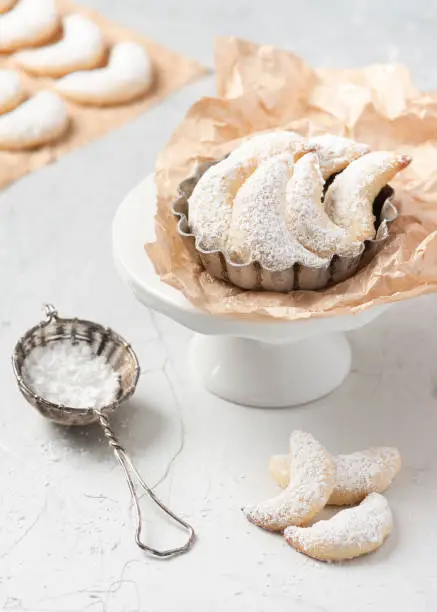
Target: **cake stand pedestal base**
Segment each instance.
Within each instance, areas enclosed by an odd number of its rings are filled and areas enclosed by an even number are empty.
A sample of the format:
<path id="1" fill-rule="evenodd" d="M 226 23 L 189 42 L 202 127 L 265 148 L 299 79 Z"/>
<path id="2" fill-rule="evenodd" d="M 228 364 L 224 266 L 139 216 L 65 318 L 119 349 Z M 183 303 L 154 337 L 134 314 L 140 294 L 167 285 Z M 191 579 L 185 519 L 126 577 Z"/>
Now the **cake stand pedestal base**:
<path id="1" fill-rule="evenodd" d="M 235 403 L 258 407 L 281 407 L 298 405 L 315 400 L 328 394 L 341 384 L 348 374 L 351 366 L 351 352 L 349 343 L 343 333 L 330 333 L 287 344 L 271 344 L 249 339 L 220 336 L 206 336 L 196 335 L 191 344 L 191 360 L 195 375 L 199 377 L 206 389 L 215 395 Z"/>

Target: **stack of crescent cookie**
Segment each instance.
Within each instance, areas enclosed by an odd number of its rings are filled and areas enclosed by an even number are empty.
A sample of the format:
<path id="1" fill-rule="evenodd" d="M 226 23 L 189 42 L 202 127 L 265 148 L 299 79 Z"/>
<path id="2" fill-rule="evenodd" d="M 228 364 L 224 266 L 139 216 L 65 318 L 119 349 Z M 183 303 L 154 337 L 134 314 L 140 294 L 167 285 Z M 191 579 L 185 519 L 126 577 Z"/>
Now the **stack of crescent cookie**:
<path id="1" fill-rule="evenodd" d="M 187 204 L 173 211 L 183 220 L 182 235 L 192 239 L 205 269 L 213 276 L 247 290 L 291 291 L 296 289 L 313 290 L 344 280 L 356 272 L 365 260 L 365 254 L 374 254 L 388 236 L 388 224 L 397 215 L 386 214 L 393 190 L 386 184 L 411 163 L 410 156 L 390 151 L 371 151 L 367 145 L 333 134 L 305 137 L 289 130 L 273 130 L 252 135 L 228 155 L 194 176 L 194 187 L 186 196 L 181 182 L 180 190 Z M 180 199 L 174 205 L 180 206 Z"/>
<path id="2" fill-rule="evenodd" d="M 353 558 L 373 551 L 380 547 L 391 532 L 393 525 L 392 513 L 386 499 L 381 493 L 386 490 L 400 470 L 401 462 L 399 450 L 389 447 L 376 447 L 346 455 L 333 456 L 316 440 L 309 433 L 294 431 L 290 438 L 290 454 L 273 456 L 270 461 L 270 471 L 276 481 L 284 490 L 278 496 L 258 504 L 244 507 L 243 511 L 249 521 L 267 530 L 282 532 L 287 542 L 297 550 L 313 558 L 326 561 L 340 561 Z M 312 522 L 326 505 L 351 507 L 340 511 L 330 519 Z"/>

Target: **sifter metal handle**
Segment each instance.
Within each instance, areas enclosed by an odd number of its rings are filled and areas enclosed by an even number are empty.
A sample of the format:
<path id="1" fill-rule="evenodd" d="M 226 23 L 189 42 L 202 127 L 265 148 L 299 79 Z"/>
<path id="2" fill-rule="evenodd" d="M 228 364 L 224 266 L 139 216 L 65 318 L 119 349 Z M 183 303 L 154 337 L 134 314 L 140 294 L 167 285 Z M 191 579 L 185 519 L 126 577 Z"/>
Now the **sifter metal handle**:
<path id="1" fill-rule="evenodd" d="M 58 312 L 55 307 L 52 304 L 46 303 L 43 308 L 45 315 L 49 322 L 53 319 L 57 319 L 58 317 Z"/>
<path id="2" fill-rule="evenodd" d="M 100 410 L 95 409 L 95 412 L 103 429 L 106 438 L 122 468 L 134 503 L 137 517 L 137 526 L 135 536 L 136 543 L 140 548 L 156 557 L 163 558 L 167 558 L 179 555 L 189 551 L 195 540 L 195 532 L 192 526 L 174 513 L 158 498 L 154 492 L 145 482 L 139 473 L 125 449 L 121 446 L 110 425 L 108 417 Z M 135 481 L 163 511 L 188 532 L 188 538 L 185 544 L 179 547 L 165 550 L 157 550 L 145 544 L 141 539 L 142 525 L 142 518 L 140 506 L 140 500 L 136 491 Z"/>

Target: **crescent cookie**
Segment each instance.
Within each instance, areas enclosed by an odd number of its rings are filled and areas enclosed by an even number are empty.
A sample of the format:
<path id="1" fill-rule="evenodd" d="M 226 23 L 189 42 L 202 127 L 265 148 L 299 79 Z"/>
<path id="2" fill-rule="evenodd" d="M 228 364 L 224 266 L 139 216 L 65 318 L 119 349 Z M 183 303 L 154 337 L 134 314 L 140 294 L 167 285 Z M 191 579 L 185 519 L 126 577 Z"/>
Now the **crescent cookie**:
<path id="1" fill-rule="evenodd" d="M 12 70 L 3 69 L 5 70 L 0 70 L 0 115 L 14 109 L 23 99 L 24 95 L 18 73 Z"/>
<path id="2" fill-rule="evenodd" d="M 256 160 L 252 159 L 235 162 L 230 156 L 221 162 L 210 167 L 198 181 L 189 199 L 189 221 L 191 229 L 196 233 L 197 241 L 199 247 L 207 250 L 224 249 L 227 236 L 231 224 L 234 199 L 237 192 L 247 178 L 256 169 Z"/>
<path id="3" fill-rule="evenodd" d="M 282 493 L 276 497 L 256 505 L 243 508 L 244 513 L 249 521 L 265 529 L 273 531 L 280 531 L 291 525 L 305 525 L 325 506 L 335 485 L 335 462 L 329 453 L 309 433 L 294 431 L 290 438 L 291 463 L 293 467 L 293 479 Z"/>
<path id="4" fill-rule="evenodd" d="M 105 54 L 105 46 L 100 28 L 91 20 L 79 14 L 70 14 L 63 21 L 63 37 L 59 42 L 40 48 L 20 52 L 14 56 L 18 64 L 29 73 L 42 76 L 59 77 L 74 71 L 95 68 L 102 60 Z"/>
<path id="5" fill-rule="evenodd" d="M 286 223 L 295 237 L 306 249 L 322 257 L 331 257 L 335 254 L 342 256 L 352 256 L 359 255 L 363 250 L 363 244 L 349 238 L 347 231 L 333 223 L 326 213 L 322 204 L 324 181 L 319 164 L 320 152 L 315 153 L 308 153 L 295 163 L 293 175 L 287 184 L 286 205 Z"/>
<path id="6" fill-rule="evenodd" d="M 332 175 L 341 171 L 345 168 L 353 161 L 370 152 L 370 147 L 364 144 L 356 142 L 350 139 L 330 134 L 322 135 L 309 138 L 309 144 L 315 147 L 319 154 L 320 168 L 323 179 L 326 180 Z"/>
<path id="7" fill-rule="evenodd" d="M 327 191 L 324 204 L 327 213 L 335 224 L 346 229 L 351 240 L 363 241 L 374 238 L 375 234 L 373 207 L 374 200 L 381 189 L 401 170 L 408 166 L 411 161 L 410 157 L 406 155 L 399 155 L 389 152 L 380 151 L 370 153 L 350 163 L 334 180 Z"/>
<path id="8" fill-rule="evenodd" d="M 285 203 L 287 183 L 293 172 L 293 154 L 282 154 L 262 162 L 247 179 L 235 196 L 226 250 L 235 262 L 242 263 L 257 261 L 266 269 L 278 271 L 288 269 L 297 261 L 313 267 L 321 267 L 328 264 L 322 258 L 306 249 L 294 239 L 287 226 L 285 215 Z"/>
<path id="9" fill-rule="evenodd" d="M 199 247 L 208 250 L 225 249 L 231 224 L 235 197 L 238 191 L 264 158 L 268 158 L 272 151 L 283 150 L 288 150 L 292 160 L 297 158 L 309 149 L 300 136 L 291 132 L 281 131 L 272 133 L 261 134 L 251 138 L 241 145 L 225 159 L 209 168 L 198 181 L 189 199 L 189 222 L 192 230 L 196 235 Z"/>
<path id="10" fill-rule="evenodd" d="M 152 82 L 152 66 L 147 52 L 144 47 L 136 43 L 128 42 L 116 44 L 111 50 L 107 67 L 84 71 L 78 71 L 63 77 L 56 83 L 56 89 L 64 96 L 77 103 L 99 106 L 106 106 L 127 103 L 143 95 L 149 88 Z"/>
<path id="11" fill-rule="evenodd" d="M 230 155 L 234 160 L 243 161 L 251 159 L 255 159 L 259 162 L 283 153 L 287 153 L 295 156 L 300 153 L 301 155 L 307 151 L 314 150 L 314 145 L 309 145 L 304 138 L 295 132 L 283 130 L 258 134 L 249 138 L 236 148 Z"/>
<path id="12" fill-rule="evenodd" d="M 54 36 L 58 29 L 60 24 L 57 8 L 54 0 L 19 0 L 10 11 L 0 16 L 0 52 L 7 52 L 29 46 L 35 46 L 46 42 Z"/>
<path id="13" fill-rule="evenodd" d="M 316 559 L 327 561 L 340 561 L 354 558 L 371 552 L 379 548 L 391 532 L 393 527 L 393 517 L 387 500 L 381 495 L 377 493 L 372 493 L 364 499 L 359 506 L 342 510 L 328 520 L 321 520 L 309 527 L 288 526 L 283 533 L 286 541 L 298 551 Z"/>
<path id="14" fill-rule="evenodd" d="M 0 14 L 4 13 L 10 10 L 14 4 L 15 4 L 16 0 L 0 0 Z"/>
<path id="15" fill-rule="evenodd" d="M 349 454 L 339 455 L 334 457 L 336 468 L 336 483 L 327 503 L 334 506 L 351 505 L 361 502 L 367 495 L 374 492 L 382 493 L 389 487 L 401 468 L 401 458 L 398 449 L 391 447 L 375 447 Z M 275 455 L 270 458 L 269 465 L 270 473 L 278 484 L 283 488 L 288 486 L 290 479 L 290 455 Z"/>
<path id="16" fill-rule="evenodd" d="M 66 106 L 59 96 L 49 91 L 41 91 L 12 111 L 0 117 L 0 150 L 19 150 L 32 148 L 49 143 L 57 139 L 65 132 L 69 121 Z"/>
<path id="17" fill-rule="evenodd" d="M 251 137 L 230 154 L 236 159 L 255 157 L 261 160 L 283 153 L 292 153 L 318 150 L 321 171 L 324 180 L 343 169 L 352 161 L 369 152 L 370 148 L 366 145 L 346 138 L 330 134 L 313 137 L 307 140 L 298 134 L 291 131 L 280 130 L 271 132 L 262 133 Z"/>

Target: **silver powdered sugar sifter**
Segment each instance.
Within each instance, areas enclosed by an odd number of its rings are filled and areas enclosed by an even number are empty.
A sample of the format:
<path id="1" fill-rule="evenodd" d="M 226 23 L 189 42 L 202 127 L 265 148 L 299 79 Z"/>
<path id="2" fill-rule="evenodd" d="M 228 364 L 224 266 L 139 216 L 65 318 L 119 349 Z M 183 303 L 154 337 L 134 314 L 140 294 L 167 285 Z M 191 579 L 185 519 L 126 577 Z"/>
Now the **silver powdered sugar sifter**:
<path id="1" fill-rule="evenodd" d="M 60 318 L 55 308 L 51 305 L 45 305 L 46 319 L 26 332 L 16 345 L 12 357 L 13 368 L 19 388 L 26 400 L 31 404 L 45 417 L 59 424 L 70 426 L 75 425 L 83 426 L 99 421 L 107 440 L 123 470 L 135 508 L 137 523 L 135 538 L 137 545 L 143 550 L 156 557 L 163 558 L 173 557 L 189 551 L 195 540 L 195 533 L 193 527 L 167 507 L 144 481 L 124 448 L 119 442 L 110 425 L 109 418 L 110 413 L 117 409 L 121 403 L 131 397 L 135 391 L 140 373 L 140 368 L 137 357 L 131 346 L 119 335 L 109 328 L 87 320 Z M 40 396 L 31 388 L 23 377 L 23 365 L 28 355 L 37 347 L 60 341 L 67 341 L 74 343 L 85 342 L 92 350 L 93 354 L 103 356 L 117 374 L 119 379 L 119 388 L 115 400 L 101 408 L 79 408 L 54 403 Z M 189 534 L 185 545 L 165 550 L 158 550 L 145 544 L 142 538 L 142 518 L 137 487 L 142 488 L 159 507 Z"/>

